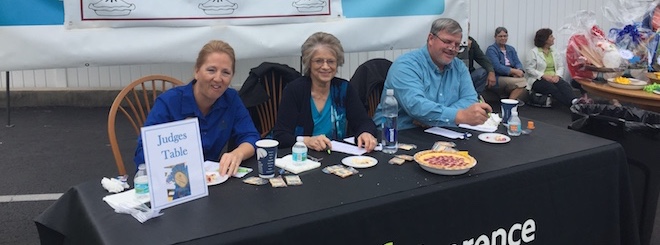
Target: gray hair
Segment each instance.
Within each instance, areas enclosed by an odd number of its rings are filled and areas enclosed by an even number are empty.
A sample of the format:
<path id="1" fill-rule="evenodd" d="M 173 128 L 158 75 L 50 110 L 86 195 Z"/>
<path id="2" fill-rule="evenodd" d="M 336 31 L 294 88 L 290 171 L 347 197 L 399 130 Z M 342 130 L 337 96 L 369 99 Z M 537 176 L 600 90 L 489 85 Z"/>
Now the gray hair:
<path id="1" fill-rule="evenodd" d="M 316 50 L 321 47 L 325 47 L 331 50 L 337 60 L 337 67 L 344 65 L 344 51 L 340 41 L 333 35 L 328 33 L 322 32 L 317 32 L 308 37 L 307 40 L 302 44 L 301 48 L 303 68 L 303 74 L 308 76 L 311 72 L 311 60 Z"/>
<path id="2" fill-rule="evenodd" d="M 494 36 L 497 36 L 500 32 L 504 32 L 508 34 L 508 30 L 504 27 L 498 27 L 495 30 L 495 32 Z"/>
<path id="3" fill-rule="evenodd" d="M 459 23 L 456 21 L 450 18 L 439 18 L 434 21 L 431 28 L 430 33 L 435 34 L 443 30 L 453 35 L 455 34 L 462 33 L 463 31 Z"/>

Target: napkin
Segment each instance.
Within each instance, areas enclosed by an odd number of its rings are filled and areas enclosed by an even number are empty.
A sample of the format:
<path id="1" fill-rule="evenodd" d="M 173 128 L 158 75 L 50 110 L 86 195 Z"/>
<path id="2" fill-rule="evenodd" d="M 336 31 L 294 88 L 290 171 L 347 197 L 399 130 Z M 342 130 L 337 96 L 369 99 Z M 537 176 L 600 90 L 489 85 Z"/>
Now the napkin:
<path id="1" fill-rule="evenodd" d="M 153 210 L 146 206 L 143 202 L 138 200 L 135 196 L 135 190 L 133 189 L 128 191 L 103 197 L 103 199 L 109 206 L 113 208 L 116 213 L 122 213 L 129 214 L 141 223 L 153 218 L 163 215 L 159 210 Z"/>
<path id="2" fill-rule="evenodd" d="M 105 177 L 101 180 L 101 184 L 105 190 L 106 189 L 109 192 L 114 193 L 118 193 L 128 188 L 129 188 L 128 184 L 117 179 L 110 179 L 106 177 Z"/>
<path id="3" fill-rule="evenodd" d="M 499 115 L 495 113 L 491 113 L 489 119 L 483 124 L 475 126 L 473 126 L 466 124 L 459 124 L 459 127 L 464 128 L 475 130 L 483 132 L 495 132 L 497 129 L 499 125 L 502 120 Z"/>

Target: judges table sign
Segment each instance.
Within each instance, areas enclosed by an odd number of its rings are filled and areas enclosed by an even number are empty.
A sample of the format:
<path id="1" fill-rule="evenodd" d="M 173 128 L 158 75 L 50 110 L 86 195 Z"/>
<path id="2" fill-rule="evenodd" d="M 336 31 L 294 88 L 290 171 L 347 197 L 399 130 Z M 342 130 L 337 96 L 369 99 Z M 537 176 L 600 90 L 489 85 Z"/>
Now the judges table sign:
<path id="1" fill-rule="evenodd" d="M 141 129 L 141 134 L 147 171 L 149 178 L 149 185 L 151 208 L 157 210 L 169 207 L 199 198 L 208 196 L 208 187 L 205 182 L 203 164 L 203 155 L 198 121 L 197 117 L 173 122 L 143 127 Z"/>

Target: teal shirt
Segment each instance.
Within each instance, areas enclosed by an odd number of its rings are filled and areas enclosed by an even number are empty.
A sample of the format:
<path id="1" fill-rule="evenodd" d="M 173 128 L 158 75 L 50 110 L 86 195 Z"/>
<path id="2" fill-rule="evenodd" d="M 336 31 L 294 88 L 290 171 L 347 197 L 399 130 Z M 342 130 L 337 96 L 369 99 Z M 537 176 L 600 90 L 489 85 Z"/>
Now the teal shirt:
<path id="1" fill-rule="evenodd" d="M 328 96 L 322 111 L 320 113 L 317 109 L 313 98 L 310 98 L 312 117 L 314 124 L 313 136 L 322 135 L 332 135 L 332 120 L 331 113 L 332 101 L 332 97 Z"/>

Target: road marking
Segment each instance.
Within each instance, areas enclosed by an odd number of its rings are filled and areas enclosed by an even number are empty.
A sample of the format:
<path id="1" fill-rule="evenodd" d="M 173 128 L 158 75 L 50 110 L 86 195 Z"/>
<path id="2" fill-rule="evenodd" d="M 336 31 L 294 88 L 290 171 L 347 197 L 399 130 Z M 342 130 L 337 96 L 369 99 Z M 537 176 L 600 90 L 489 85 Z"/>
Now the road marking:
<path id="1" fill-rule="evenodd" d="M 51 193 L 49 194 L 41 194 L 19 195 L 0 195 L 0 203 L 9 202 L 13 202 L 34 201 L 44 201 L 55 200 L 59 199 L 62 195 L 64 193 Z"/>

